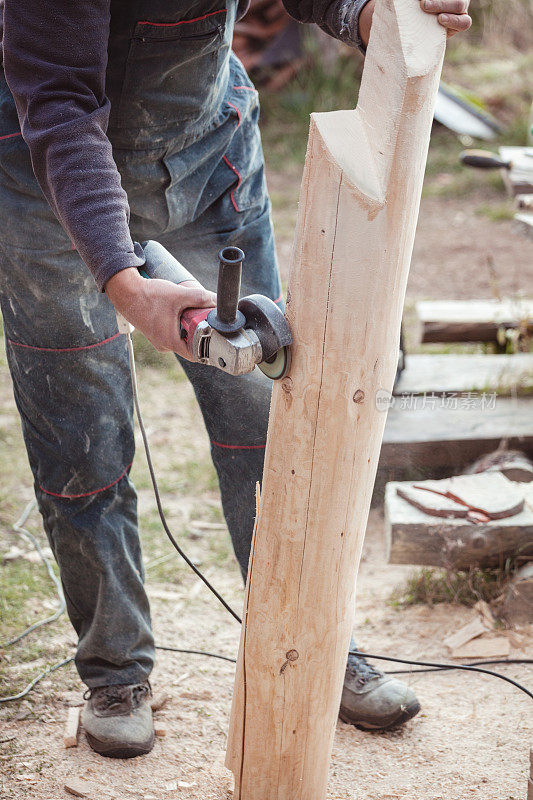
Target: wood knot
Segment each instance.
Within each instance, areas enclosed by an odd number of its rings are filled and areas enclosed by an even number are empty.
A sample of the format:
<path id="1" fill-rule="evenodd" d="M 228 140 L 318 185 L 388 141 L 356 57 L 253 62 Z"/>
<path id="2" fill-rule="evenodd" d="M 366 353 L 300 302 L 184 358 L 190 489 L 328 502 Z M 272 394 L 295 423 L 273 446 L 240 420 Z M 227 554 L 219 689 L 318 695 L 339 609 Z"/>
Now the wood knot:
<path id="1" fill-rule="evenodd" d="M 353 402 L 357 403 L 358 404 L 362 403 L 364 401 L 365 395 L 364 391 L 360 389 L 357 389 L 353 396 Z"/>
<path id="2" fill-rule="evenodd" d="M 298 659 L 299 655 L 298 651 L 294 649 L 291 649 L 286 653 L 286 657 L 288 661 L 295 661 Z"/>
<path id="3" fill-rule="evenodd" d="M 291 392 L 293 384 L 291 377 L 287 377 L 282 380 L 281 386 L 284 392 L 288 394 Z"/>
<path id="4" fill-rule="evenodd" d="M 280 669 L 280 674 L 282 676 L 290 662 L 295 662 L 299 658 L 299 654 L 297 650 L 293 649 L 287 651 L 285 655 L 286 656 L 286 660 Z"/>

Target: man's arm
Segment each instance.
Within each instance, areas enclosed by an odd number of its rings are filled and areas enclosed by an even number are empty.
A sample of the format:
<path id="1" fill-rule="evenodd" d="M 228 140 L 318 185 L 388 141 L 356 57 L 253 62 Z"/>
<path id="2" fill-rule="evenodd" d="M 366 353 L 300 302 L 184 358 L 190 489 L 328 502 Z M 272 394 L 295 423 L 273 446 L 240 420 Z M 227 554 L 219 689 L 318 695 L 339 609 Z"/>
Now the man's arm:
<path id="1" fill-rule="evenodd" d="M 101 289 L 105 288 L 115 307 L 160 350 L 172 350 L 187 358 L 186 349 L 179 335 L 179 316 L 184 308 L 214 305 L 214 296 L 195 283 L 194 287 L 175 286 L 165 281 L 142 279 L 136 269 L 145 262 L 135 254 L 128 226 L 129 208 L 106 132 L 111 104 L 105 95 L 105 78 L 110 15 L 109 0 L 5 0 L 3 49 L 6 80 L 16 102 L 23 137 L 29 147 L 35 175 L 50 205 Z"/>
<path id="2" fill-rule="evenodd" d="M 82 3 L 69 0 L 6 0 L 4 11 L 4 67 L 6 79 L 16 103 L 23 136 L 30 150 L 34 172 L 47 199 L 59 220 L 92 273 L 99 288 L 115 273 L 127 267 L 139 266 L 144 262 L 135 255 L 128 227 L 128 204 L 112 154 L 111 145 L 106 135 L 110 105 L 105 93 L 105 77 L 109 28 L 109 0 L 86 0 Z"/>
<path id="3" fill-rule="evenodd" d="M 299 22 L 315 23 L 327 33 L 350 46 L 357 47 L 364 52 L 368 43 L 375 0 L 282 0 L 288 13 Z M 445 27 L 449 36 L 468 29 L 473 24 L 468 12 L 469 0 L 419 0 L 423 11 L 437 15 L 439 23 Z"/>

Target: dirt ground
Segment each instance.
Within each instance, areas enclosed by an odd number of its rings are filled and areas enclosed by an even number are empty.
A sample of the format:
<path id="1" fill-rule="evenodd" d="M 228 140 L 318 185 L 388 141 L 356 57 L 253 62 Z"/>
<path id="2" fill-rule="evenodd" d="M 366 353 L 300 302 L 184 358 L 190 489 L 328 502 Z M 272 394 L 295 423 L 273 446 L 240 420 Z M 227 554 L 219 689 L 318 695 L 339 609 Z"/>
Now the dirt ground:
<path id="1" fill-rule="evenodd" d="M 129 761 L 102 759 L 91 751 L 81 734 L 78 748 L 64 749 L 61 736 L 69 705 L 80 703 L 82 687 L 71 665 L 43 682 L 25 701 L 0 708 L 0 798 L 54 800 L 69 798 L 63 786 L 73 775 L 89 781 L 91 800 L 110 798 L 228 800 L 230 782 L 222 767 L 233 683 L 233 664 L 212 659 L 160 652 L 153 676 L 154 695 L 168 694 L 169 700 L 157 716 L 167 730 L 150 755 Z M 525 800 L 529 762 L 529 744 L 533 739 L 531 701 L 510 686 L 493 678 L 456 673 L 403 676 L 421 700 L 422 712 L 399 731 L 373 735 L 338 722 L 327 798 L 334 800 Z M 139 369 L 143 408 L 172 528 L 187 536 L 187 550 L 237 608 L 242 602 L 241 579 L 230 554 L 208 456 L 208 447 L 191 390 L 172 363 L 165 369 L 143 366 Z M 487 265 L 491 260 L 501 293 L 531 290 L 533 283 L 533 240 L 521 235 L 510 221 L 495 222 L 474 213 L 476 198 L 448 200 L 430 196 L 423 201 L 409 288 L 409 302 L 419 297 L 434 298 L 493 297 L 494 280 Z M 371 512 L 358 586 L 356 638 L 369 652 L 433 659 L 450 658 L 442 639 L 472 618 L 473 610 L 449 604 L 400 608 L 389 603 L 392 590 L 403 582 L 411 569 L 385 564 L 382 511 L 376 508 Z M 133 477 L 139 489 L 148 590 L 152 604 L 155 633 L 158 643 L 236 655 L 240 628 L 175 559 L 155 518 L 155 508 L 140 448 Z M 9 461 L 2 459 L 1 528 L 8 546 L 19 543 L 10 537 L 8 520 L 13 521 L 31 496 L 31 477 L 25 463 L 6 365 L 0 362 L 0 430 L 9 450 Z M 72 653 L 73 635 L 65 619 L 40 635 L 44 650 L 33 660 L 18 665 L 16 648 L 2 655 L 9 660 L 3 675 L 8 682 L 22 673 L 28 678 L 50 661 L 46 652 Z M 509 632 L 512 657 L 533 657 L 532 626 Z M 532 687 L 530 666 L 508 666 L 504 673 Z M 280 235 L 280 254 L 284 265 L 290 251 L 290 236 Z M 286 185 L 284 176 L 271 175 L 271 188 L 278 193 Z M 33 612 L 41 616 L 46 604 L 39 602 Z M 36 518 L 32 530 L 40 531 Z"/>

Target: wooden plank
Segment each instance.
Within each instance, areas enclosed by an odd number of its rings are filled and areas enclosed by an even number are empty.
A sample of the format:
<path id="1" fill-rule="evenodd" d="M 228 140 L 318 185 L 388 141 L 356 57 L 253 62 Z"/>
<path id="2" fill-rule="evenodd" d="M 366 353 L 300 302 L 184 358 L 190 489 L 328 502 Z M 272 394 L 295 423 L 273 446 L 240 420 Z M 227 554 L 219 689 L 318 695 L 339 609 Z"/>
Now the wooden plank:
<path id="1" fill-rule="evenodd" d="M 252 549 L 226 762 L 235 775 L 235 800 L 322 800 L 325 796 L 329 763 L 353 621 L 355 582 L 385 420 L 373 401 L 378 388 L 392 389 L 396 367 L 401 316 L 414 237 L 433 110 L 445 44 L 438 22 L 411 0 L 377 0 L 357 110 L 312 115 L 286 310 L 295 339 L 290 375 L 274 385 L 260 505 Z"/>
<path id="2" fill-rule="evenodd" d="M 523 324 L 529 332 L 533 332 L 533 300 L 521 299 L 507 299 L 502 301 L 490 300 L 447 301 L 419 301 L 416 305 L 417 316 L 421 324 L 421 343 L 468 342 L 486 342 L 497 341 L 499 328 L 515 328 Z"/>
<path id="3" fill-rule="evenodd" d="M 391 481 L 386 487 L 385 504 L 387 559 L 389 563 L 437 566 L 455 568 L 467 568 L 471 566 L 497 566 L 508 556 L 533 554 L 533 511 L 528 507 L 515 516 L 475 525 L 463 519 L 442 519 L 424 513 L 397 495 L 397 487 L 403 484 Z"/>
<path id="4" fill-rule="evenodd" d="M 461 475 L 439 480 L 424 480 L 413 483 L 406 482 L 397 486 L 397 494 L 428 515 L 453 518 L 464 517 L 477 522 L 468 516 L 470 511 L 477 511 L 492 519 L 499 519 L 515 515 L 524 509 L 524 487 L 520 484 L 514 484 L 498 471 L 469 475 Z"/>
<path id="5" fill-rule="evenodd" d="M 433 393 L 437 394 L 479 392 L 497 392 L 500 396 L 518 393 L 533 393 L 533 354 L 521 353 L 510 355 L 450 355 L 408 354 L 405 360 L 405 368 L 395 389 L 395 395 Z"/>
<path id="6" fill-rule="evenodd" d="M 533 192 L 533 147 L 529 146 L 500 146 L 499 153 L 503 160 L 512 162 L 511 169 L 501 169 L 502 176 L 510 195 L 525 194 Z"/>
<path id="7" fill-rule="evenodd" d="M 394 403 L 388 413 L 380 460 L 380 468 L 406 468 L 451 467 L 454 473 L 469 465 L 477 458 L 496 449 L 504 438 L 510 448 L 523 450 L 530 458 L 533 454 L 533 399 L 518 399 L 495 397 L 481 394 L 476 398 L 433 398 L 429 397 L 393 398 Z"/>
<path id="8" fill-rule="evenodd" d="M 452 658 L 461 660 L 468 659 L 480 659 L 509 657 L 511 646 L 509 639 L 501 635 L 492 635 L 490 636 L 473 640 L 461 647 L 456 648 L 451 655 Z"/>
<path id="9" fill-rule="evenodd" d="M 80 720 L 81 708 L 79 707 L 70 707 L 68 711 L 67 719 L 64 730 L 63 741 L 65 748 L 76 747 L 78 744 L 78 733 Z"/>
<path id="10" fill-rule="evenodd" d="M 518 212 L 514 215 L 514 219 L 525 227 L 525 233 L 531 234 L 533 231 L 533 212 Z"/>

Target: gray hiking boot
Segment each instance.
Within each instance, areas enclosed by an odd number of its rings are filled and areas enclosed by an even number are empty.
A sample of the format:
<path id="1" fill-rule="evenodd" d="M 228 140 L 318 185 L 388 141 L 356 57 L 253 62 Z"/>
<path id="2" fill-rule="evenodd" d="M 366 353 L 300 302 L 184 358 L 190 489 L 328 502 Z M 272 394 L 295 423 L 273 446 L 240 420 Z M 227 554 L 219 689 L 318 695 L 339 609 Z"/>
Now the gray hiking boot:
<path id="1" fill-rule="evenodd" d="M 82 722 L 89 744 L 94 751 L 104 756 L 116 758 L 129 758 L 148 753 L 154 746 L 154 732 L 150 699 L 152 695 L 150 684 L 147 680 L 144 684 L 130 685 L 104 686 L 88 690 L 85 696 L 87 702 L 82 713 Z"/>
<path id="2" fill-rule="evenodd" d="M 394 678 L 386 676 L 360 656 L 349 655 L 348 660 L 339 714 L 341 720 L 367 730 L 383 731 L 399 726 L 416 715 L 420 709 L 420 705 L 413 691 L 405 684 Z"/>

